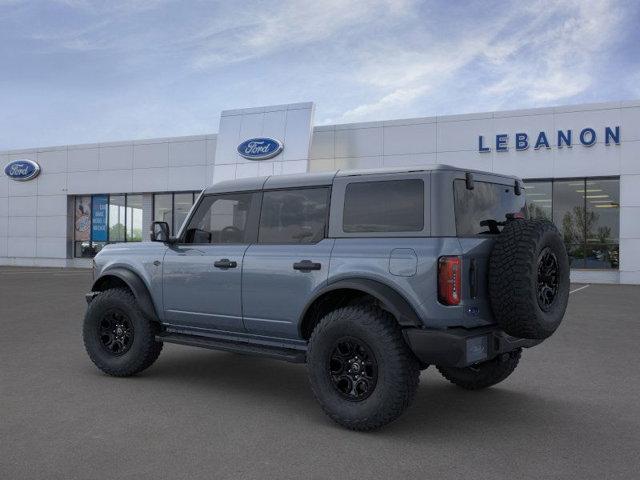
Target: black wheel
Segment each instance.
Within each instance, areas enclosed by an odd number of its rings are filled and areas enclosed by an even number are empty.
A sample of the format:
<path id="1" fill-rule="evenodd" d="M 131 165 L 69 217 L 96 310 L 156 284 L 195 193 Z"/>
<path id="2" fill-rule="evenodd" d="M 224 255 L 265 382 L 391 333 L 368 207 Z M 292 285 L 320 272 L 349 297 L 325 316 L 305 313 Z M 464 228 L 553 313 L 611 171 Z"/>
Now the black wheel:
<path id="1" fill-rule="evenodd" d="M 506 333 L 516 337 L 534 339 L 543 339 L 549 337 L 559 326 L 566 310 L 569 294 L 569 260 L 563 240 L 557 229 L 551 222 L 544 220 L 513 220 L 507 222 L 497 240 L 490 257 L 489 268 L 489 294 L 493 313 L 497 322 Z"/>
<path id="2" fill-rule="evenodd" d="M 138 307 L 135 299 L 131 292 L 125 289 L 118 288 L 104 291 L 95 297 L 89 305 L 85 316 L 83 328 L 83 338 L 86 351 L 93 362 L 101 371 L 113 376 L 129 376 L 138 373 L 152 365 L 159 355 L 162 349 L 162 343 L 155 340 L 155 336 L 158 330 L 157 324 L 147 319 Z"/>
<path id="3" fill-rule="evenodd" d="M 437 367 L 438 371 L 449 381 L 454 384 L 468 390 L 476 390 L 486 388 L 496 384 L 504 380 L 514 371 L 518 364 L 521 356 L 521 348 L 511 352 L 500 355 L 492 360 L 464 368 Z"/>
<path id="4" fill-rule="evenodd" d="M 337 339 L 330 355 L 329 366 L 330 379 L 335 390 L 345 399 L 351 401 L 360 401 L 368 398 L 375 389 L 377 383 L 378 373 L 377 361 L 369 346 L 363 341 L 357 338 L 348 336 Z"/>
<path id="5" fill-rule="evenodd" d="M 409 405 L 415 395 L 419 380 L 420 365 L 404 341 L 400 328 L 390 314 L 374 306 L 368 305 L 352 305 L 332 311 L 321 320 L 312 333 L 307 354 L 308 372 L 313 393 L 325 412 L 336 422 L 350 429 L 365 431 L 376 429 L 398 418 Z"/>

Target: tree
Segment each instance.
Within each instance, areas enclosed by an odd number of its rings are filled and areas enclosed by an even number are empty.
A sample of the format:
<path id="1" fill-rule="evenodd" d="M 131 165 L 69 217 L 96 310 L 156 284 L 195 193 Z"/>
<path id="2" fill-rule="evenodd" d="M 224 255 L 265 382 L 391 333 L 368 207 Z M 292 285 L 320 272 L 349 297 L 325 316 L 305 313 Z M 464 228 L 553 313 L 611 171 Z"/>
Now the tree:
<path id="1" fill-rule="evenodd" d="M 611 228 L 607 226 L 603 226 L 598 228 L 597 236 L 598 240 L 599 243 L 603 244 L 608 243 L 610 242 L 611 232 Z"/>
<path id="2" fill-rule="evenodd" d="M 125 237 L 125 227 L 121 222 L 116 224 L 109 227 L 109 241 L 124 241 Z"/>
<path id="3" fill-rule="evenodd" d="M 545 210 L 539 206 L 534 203 L 529 203 L 527 207 L 529 218 L 534 219 L 544 219 L 551 220 L 551 219 Z"/>
<path id="4" fill-rule="evenodd" d="M 565 243 L 570 244 L 584 243 L 586 239 L 593 238 L 594 234 L 592 230 L 597 223 L 599 218 L 598 214 L 592 211 L 586 212 L 584 206 L 575 206 L 572 211 L 566 212 L 563 218 L 562 225 L 562 230 Z M 608 234 L 610 235 L 610 230 Z"/>

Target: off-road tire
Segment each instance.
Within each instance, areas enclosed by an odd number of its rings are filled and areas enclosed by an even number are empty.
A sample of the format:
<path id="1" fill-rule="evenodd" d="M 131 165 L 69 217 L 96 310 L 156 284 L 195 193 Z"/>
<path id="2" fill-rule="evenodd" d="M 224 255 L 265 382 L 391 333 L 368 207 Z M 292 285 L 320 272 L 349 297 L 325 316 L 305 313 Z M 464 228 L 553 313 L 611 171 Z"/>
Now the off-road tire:
<path id="1" fill-rule="evenodd" d="M 113 288 L 100 293 L 90 302 L 85 317 L 83 327 L 83 337 L 85 348 L 90 358 L 97 367 L 108 375 L 120 377 L 129 376 L 139 373 L 152 365 L 158 357 L 162 349 L 163 344 L 154 340 L 159 327 L 156 322 L 149 320 L 142 312 L 138 306 L 134 296 L 129 290 L 121 288 Z M 105 349 L 101 342 L 99 330 L 101 322 L 105 315 L 114 310 L 125 313 L 133 326 L 133 339 L 127 351 L 117 357 Z"/>
<path id="2" fill-rule="evenodd" d="M 323 317 L 313 331 L 310 340 L 307 354 L 308 372 L 313 394 L 327 415 L 339 424 L 349 429 L 361 431 L 370 431 L 381 427 L 398 418 L 411 403 L 416 393 L 419 381 L 420 366 L 418 361 L 405 343 L 400 329 L 392 315 L 373 305 L 362 305 L 346 306 L 332 311 Z M 334 345 L 345 337 L 353 338 L 365 344 L 373 355 L 377 364 L 377 381 L 369 396 L 362 400 L 352 401 L 343 398 L 332 383 L 329 364 Z"/>
<path id="3" fill-rule="evenodd" d="M 468 390 L 476 390 L 486 388 L 501 382 L 504 380 L 514 371 L 518 364 L 521 356 L 521 349 L 517 349 L 511 352 L 503 354 L 489 361 L 465 368 L 437 367 L 438 371 L 442 374 L 445 379 L 458 386 Z"/>
<path id="4" fill-rule="evenodd" d="M 489 259 L 489 296 L 494 317 L 501 328 L 507 333 L 515 337 L 531 339 L 544 339 L 553 334 L 560 324 L 566 310 L 569 294 L 569 260 L 563 240 L 554 224 L 545 220 L 521 220 L 508 221 L 497 239 Z M 549 252 L 551 253 L 557 265 L 557 289 L 552 302 L 543 309 L 538 298 L 541 274 L 539 268 L 542 256 Z"/>

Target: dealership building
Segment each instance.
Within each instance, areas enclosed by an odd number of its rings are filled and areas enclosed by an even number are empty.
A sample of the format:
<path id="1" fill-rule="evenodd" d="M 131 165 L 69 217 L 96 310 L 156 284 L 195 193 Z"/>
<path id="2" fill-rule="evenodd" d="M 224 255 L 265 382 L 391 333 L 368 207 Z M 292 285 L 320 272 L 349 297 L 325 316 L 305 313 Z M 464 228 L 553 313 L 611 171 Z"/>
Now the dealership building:
<path id="1" fill-rule="evenodd" d="M 0 265 L 76 267 L 90 266 L 90 258 L 108 243 L 147 240 L 151 221 L 166 220 L 174 233 L 178 230 L 201 190 L 214 182 L 236 178 L 351 169 L 391 167 L 415 167 L 442 164 L 519 176 L 525 180 L 529 214 L 550 219 L 560 228 L 570 255 L 573 281 L 601 283 L 640 283 L 640 100 L 608 103 L 314 126 L 314 103 L 303 103 L 223 111 L 217 134 L 24 149 L 0 152 Z"/>

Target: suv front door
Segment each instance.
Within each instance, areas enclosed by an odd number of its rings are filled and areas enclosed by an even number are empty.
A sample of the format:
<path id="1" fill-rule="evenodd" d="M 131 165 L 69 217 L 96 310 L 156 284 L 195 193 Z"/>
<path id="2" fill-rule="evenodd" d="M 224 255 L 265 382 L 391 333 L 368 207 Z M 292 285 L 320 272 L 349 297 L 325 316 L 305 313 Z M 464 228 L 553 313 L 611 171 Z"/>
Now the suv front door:
<path id="1" fill-rule="evenodd" d="M 247 249 L 244 259 L 242 288 L 244 325 L 249 333 L 274 337 L 297 339 L 298 335 L 298 319 L 311 294 L 327 281 L 330 257 L 334 240 L 326 238 L 330 187 L 310 187 L 265 191 L 263 195 L 258 238 L 258 242 Z"/>
<path id="2" fill-rule="evenodd" d="M 164 257 L 163 276 L 164 321 L 169 324 L 199 330 L 244 331 L 242 319 L 241 282 L 243 257 L 250 243 L 255 241 L 260 195 L 256 193 L 236 193 L 203 196 L 184 230 L 178 243 L 171 245 Z"/>

